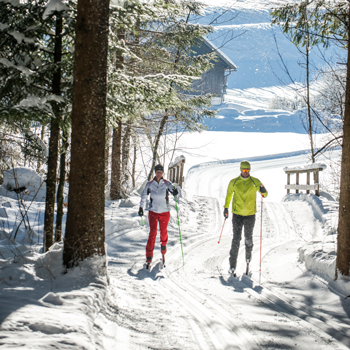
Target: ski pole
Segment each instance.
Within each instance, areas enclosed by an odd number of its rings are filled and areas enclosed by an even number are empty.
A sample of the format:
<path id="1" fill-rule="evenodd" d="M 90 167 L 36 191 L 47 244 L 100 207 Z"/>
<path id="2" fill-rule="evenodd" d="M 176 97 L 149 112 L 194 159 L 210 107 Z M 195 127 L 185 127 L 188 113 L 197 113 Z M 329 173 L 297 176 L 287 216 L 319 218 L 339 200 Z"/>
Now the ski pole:
<path id="1" fill-rule="evenodd" d="M 177 217 L 179 230 L 179 234 L 181 246 L 182 255 L 183 259 L 183 266 L 184 264 L 184 257 L 183 248 L 181 234 L 180 225 L 179 218 L 178 209 L 176 195 L 174 197 L 176 205 Z"/>
<path id="2" fill-rule="evenodd" d="M 261 272 L 262 256 L 262 223 L 263 207 L 263 196 L 262 194 L 261 201 L 261 222 L 260 239 L 260 260 L 259 277 L 259 284 L 261 284 Z"/>
<path id="3" fill-rule="evenodd" d="M 142 226 L 146 224 L 145 223 L 143 219 L 143 216 L 141 216 L 141 222 Z"/>
<path id="4" fill-rule="evenodd" d="M 227 218 L 225 217 L 221 232 L 218 243 L 219 244 L 221 240 L 221 238 L 223 231 L 224 226 Z"/>

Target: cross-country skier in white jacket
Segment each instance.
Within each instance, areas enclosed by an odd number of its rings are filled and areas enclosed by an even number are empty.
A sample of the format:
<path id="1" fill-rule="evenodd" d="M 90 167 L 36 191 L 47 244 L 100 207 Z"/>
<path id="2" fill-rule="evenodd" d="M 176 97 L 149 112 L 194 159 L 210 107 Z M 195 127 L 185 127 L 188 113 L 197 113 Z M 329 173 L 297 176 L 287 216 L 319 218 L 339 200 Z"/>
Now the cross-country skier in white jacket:
<path id="1" fill-rule="evenodd" d="M 166 253 L 166 246 L 168 239 L 167 228 L 170 218 L 169 192 L 174 196 L 178 195 L 178 190 L 174 188 L 171 182 L 163 178 L 164 169 L 162 165 L 159 164 L 155 166 L 155 178 L 147 183 L 141 195 L 140 207 L 138 214 L 143 217 L 143 209 L 148 195 L 150 195 L 149 214 L 149 223 L 150 229 L 148 241 L 146 247 L 146 265 L 147 269 L 152 261 L 157 231 L 158 221 L 159 223 L 160 233 L 161 251 L 163 258 L 163 262 L 165 261 L 164 256 Z"/>

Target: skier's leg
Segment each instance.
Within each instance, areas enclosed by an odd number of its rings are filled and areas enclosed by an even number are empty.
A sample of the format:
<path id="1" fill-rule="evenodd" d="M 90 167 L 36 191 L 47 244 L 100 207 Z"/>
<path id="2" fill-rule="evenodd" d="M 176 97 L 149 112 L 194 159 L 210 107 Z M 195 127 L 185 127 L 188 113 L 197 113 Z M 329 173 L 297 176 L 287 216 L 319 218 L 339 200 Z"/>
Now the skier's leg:
<path id="1" fill-rule="evenodd" d="M 154 212 L 150 211 L 149 212 L 149 223 L 150 229 L 149 236 L 146 247 L 146 260 L 147 262 L 151 262 L 153 257 L 153 252 L 156 238 L 157 234 L 158 216 L 158 214 Z"/>
<path id="2" fill-rule="evenodd" d="M 233 226 L 233 237 L 231 246 L 229 262 L 230 262 L 230 267 L 231 269 L 235 269 L 237 264 L 237 260 L 240 243 L 242 233 L 243 221 L 243 216 L 237 215 L 238 214 L 233 214 L 232 222 Z"/>
<path id="3" fill-rule="evenodd" d="M 164 256 L 165 255 L 167 250 L 166 251 L 166 247 L 168 239 L 167 228 L 170 218 L 170 212 L 166 212 L 159 214 L 159 222 L 160 232 L 161 252 Z"/>
<path id="4" fill-rule="evenodd" d="M 245 237 L 246 257 L 246 261 L 249 262 L 251 261 L 251 254 L 253 247 L 253 231 L 255 223 L 255 215 L 252 215 L 244 217 L 244 231 Z"/>

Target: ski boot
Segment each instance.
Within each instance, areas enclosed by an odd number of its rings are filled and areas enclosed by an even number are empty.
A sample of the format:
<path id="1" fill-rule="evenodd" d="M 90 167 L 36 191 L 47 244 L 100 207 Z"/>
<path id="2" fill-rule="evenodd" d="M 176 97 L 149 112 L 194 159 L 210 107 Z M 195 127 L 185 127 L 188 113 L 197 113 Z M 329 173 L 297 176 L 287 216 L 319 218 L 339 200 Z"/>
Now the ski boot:
<path id="1" fill-rule="evenodd" d="M 247 259 L 246 262 L 246 275 L 250 275 L 249 267 L 250 259 Z"/>
<path id="2" fill-rule="evenodd" d="M 147 258 L 147 259 L 144 266 L 145 266 L 146 270 L 150 270 L 152 261 L 152 258 Z"/>
<path id="3" fill-rule="evenodd" d="M 165 268 L 166 267 L 165 260 L 165 255 L 162 254 L 162 260 L 161 258 L 162 262 L 162 267 Z"/>
<path id="4" fill-rule="evenodd" d="M 236 275 L 235 268 L 230 268 L 228 272 L 229 272 L 231 276 L 236 277 Z"/>

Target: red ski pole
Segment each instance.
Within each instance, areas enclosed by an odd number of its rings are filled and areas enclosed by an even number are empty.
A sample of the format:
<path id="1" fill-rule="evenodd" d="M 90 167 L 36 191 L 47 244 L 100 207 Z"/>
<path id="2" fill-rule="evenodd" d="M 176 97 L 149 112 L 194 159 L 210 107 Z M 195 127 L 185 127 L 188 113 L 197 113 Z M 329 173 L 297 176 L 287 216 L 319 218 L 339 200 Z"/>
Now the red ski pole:
<path id="1" fill-rule="evenodd" d="M 263 196 L 262 194 L 261 201 L 261 222 L 260 239 L 260 261 L 259 278 L 259 284 L 261 284 L 261 271 L 262 255 L 262 222 L 263 206 Z"/>
<path id="2" fill-rule="evenodd" d="M 219 245 L 223 231 L 224 226 L 227 218 L 225 216 L 224 224 L 223 224 L 221 232 L 218 243 Z"/>

